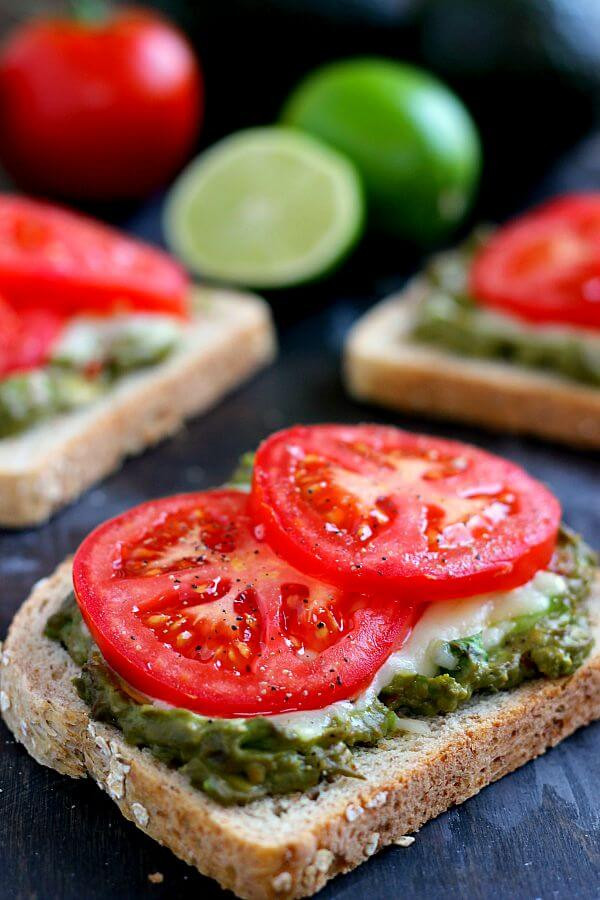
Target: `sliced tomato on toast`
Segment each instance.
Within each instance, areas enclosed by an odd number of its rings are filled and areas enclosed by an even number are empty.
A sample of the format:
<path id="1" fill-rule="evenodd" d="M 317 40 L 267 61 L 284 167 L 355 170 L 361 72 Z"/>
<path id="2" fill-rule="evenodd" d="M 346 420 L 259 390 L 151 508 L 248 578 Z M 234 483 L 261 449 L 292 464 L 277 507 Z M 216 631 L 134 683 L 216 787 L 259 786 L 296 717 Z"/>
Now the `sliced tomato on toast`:
<path id="1" fill-rule="evenodd" d="M 181 267 L 165 253 L 84 216 L 59 207 L 21 197 L 0 194 L 0 292 L 16 309 L 45 308 L 68 316 L 83 312 L 106 313 L 135 310 L 186 316 L 189 282 Z"/>
<path id="2" fill-rule="evenodd" d="M 253 514 L 274 550 L 304 572 L 347 589 L 388 593 L 407 603 L 447 599 L 511 589 L 524 583 L 549 562 L 554 548 L 560 517 L 560 505 L 551 492 L 513 463 L 462 443 L 412 434 L 391 427 L 325 425 L 293 428 L 271 435 L 256 453 L 251 499 Z"/>
<path id="3" fill-rule="evenodd" d="M 567 195 L 543 205 L 499 229 L 476 255 L 470 271 L 470 292 L 475 300 L 481 304 L 536 324 L 569 325 L 600 330 L 600 192 L 585 194 Z"/>
<path id="4" fill-rule="evenodd" d="M 0 297 L 0 379 L 19 371 L 26 371 L 44 365 L 49 359 L 52 349 L 64 326 L 64 317 L 52 311 L 43 309 L 34 309 L 17 312 Z"/>
<path id="5" fill-rule="evenodd" d="M 366 687 L 392 651 L 403 645 L 415 617 L 413 607 L 400 607 L 388 598 L 343 591 L 304 575 L 272 551 L 249 516 L 247 495 L 233 489 L 176 496 L 146 503 L 100 526 L 83 542 L 74 560 L 74 588 L 84 619 L 107 662 L 130 686 L 151 697 L 210 716 L 239 717 L 320 708 L 336 700 L 353 697 Z"/>

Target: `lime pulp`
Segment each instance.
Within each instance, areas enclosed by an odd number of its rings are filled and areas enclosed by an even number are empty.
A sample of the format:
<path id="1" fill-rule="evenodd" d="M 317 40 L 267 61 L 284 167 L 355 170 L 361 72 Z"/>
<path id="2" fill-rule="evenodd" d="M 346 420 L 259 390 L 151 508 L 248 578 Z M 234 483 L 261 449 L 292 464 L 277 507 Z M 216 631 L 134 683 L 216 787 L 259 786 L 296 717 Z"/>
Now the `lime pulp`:
<path id="1" fill-rule="evenodd" d="M 360 179 L 351 163 L 317 139 L 285 127 L 265 127 L 240 132 L 219 142 L 192 162 L 177 180 L 168 197 L 164 222 L 166 239 L 171 249 L 192 270 L 208 278 L 256 288 L 279 288 L 312 280 L 328 272 L 341 262 L 360 235 L 365 212 Z"/>

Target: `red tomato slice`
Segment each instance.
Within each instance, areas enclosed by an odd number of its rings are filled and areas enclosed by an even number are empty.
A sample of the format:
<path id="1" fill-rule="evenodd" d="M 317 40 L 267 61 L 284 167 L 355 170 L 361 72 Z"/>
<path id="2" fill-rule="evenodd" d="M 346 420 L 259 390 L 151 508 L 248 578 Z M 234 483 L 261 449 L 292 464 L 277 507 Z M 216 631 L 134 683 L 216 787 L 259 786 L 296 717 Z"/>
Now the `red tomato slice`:
<path id="1" fill-rule="evenodd" d="M 101 313 L 130 309 L 186 315 L 186 299 L 189 285 L 188 280 L 180 266 L 163 252 L 128 237 L 93 220 L 58 207 L 10 195 L 0 195 L 0 293 L 18 309 L 45 307 L 69 316 L 83 311 Z"/>
<path id="2" fill-rule="evenodd" d="M 535 323 L 558 323 L 600 330 L 600 193 L 566 196 L 542 206 L 497 231 L 475 257 L 470 274 L 470 292 L 477 302 Z"/>
<path id="3" fill-rule="evenodd" d="M 247 510 L 248 496 L 240 491 L 223 490 L 177 496 L 146 503 L 100 526 L 83 542 L 74 560 L 74 586 L 82 614 L 107 662 L 132 687 L 154 698 L 206 714 L 229 717 L 250 716 L 321 707 L 356 694 L 367 685 L 389 654 L 406 640 L 414 617 L 413 609 L 399 609 L 393 601 L 342 592 L 302 574 L 273 553 L 254 528 Z"/>
<path id="4" fill-rule="evenodd" d="M 36 368 L 47 362 L 52 348 L 64 325 L 64 317 L 47 310 L 29 310 L 18 313 L 0 298 L 0 378 L 18 371 L 24 371 Z"/>
<path id="5" fill-rule="evenodd" d="M 549 562 L 555 543 L 561 508 L 550 492 L 515 465 L 469 445 L 373 425 L 349 426 L 324 425 L 292 428 L 273 435 L 260 446 L 255 461 L 251 504 L 256 521 L 263 525 L 268 543 L 292 564 L 315 577 L 322 577 L 346 589 L 384 591 L 409 602 L 439 600 L 514 588 L 528 580 Z"/>

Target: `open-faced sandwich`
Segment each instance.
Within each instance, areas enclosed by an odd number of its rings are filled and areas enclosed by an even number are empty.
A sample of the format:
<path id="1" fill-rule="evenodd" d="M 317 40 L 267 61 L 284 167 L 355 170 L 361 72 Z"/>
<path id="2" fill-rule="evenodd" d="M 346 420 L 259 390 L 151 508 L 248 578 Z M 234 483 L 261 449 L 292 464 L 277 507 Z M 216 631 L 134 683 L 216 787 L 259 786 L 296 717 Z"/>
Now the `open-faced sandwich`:
<path id="1" fill-rule="evenodd" d="M 345 370 L 348 387 L 354 396 L 409 412 L 424 413 L 505 430 L 528 433 L 582 447 L 600 448 L 600 193 L 566 196 L 550 202 L 499 229 L 481 231 L 459 249 L 439 255 L 404 291 L 378 304 L 352 330 L 346 346 Z"/>
<path id="2" fill-rule="evenodd" d="M 409 844 L 408 832 L 530 759 L 600 714 L 600 587 L 593 554 L 581 539 L 561 524 L 561 506 L 549 490 L 512 463 L 468 445 L 377 426 L 295 427 L 269 437 L 228 488 L 149 501 L 98 527 L 53 575 L 37 585 L 11 625 L 2 656 L 0 704 L 5 721 L 37 761 L 77 778 L 90 773 L 139 828 L 243 898 L 309 896 L 336 874 L 353 868 L 389 843 Z"/>
<path id="3" fill-rule="evenodd" d="M 176 429 L 185 418 L 207 408 L 273 356 L 275 341 L 267 306 L 257 297 L 191 285 L 181 268 L 164 253 L 74 213 L 22 198 L 0 194 L 0 525 L 13 527 L 38 523 L 118 465 L 126 455 L 139 451 Z"/>

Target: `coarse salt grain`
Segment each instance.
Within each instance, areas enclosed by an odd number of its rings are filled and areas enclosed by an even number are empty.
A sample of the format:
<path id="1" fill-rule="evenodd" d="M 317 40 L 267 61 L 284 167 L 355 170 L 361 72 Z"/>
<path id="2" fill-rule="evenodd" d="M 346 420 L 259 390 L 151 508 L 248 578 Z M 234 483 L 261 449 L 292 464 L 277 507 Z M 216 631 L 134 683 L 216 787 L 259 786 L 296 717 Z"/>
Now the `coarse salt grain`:
<path id="1" fill-rule="evenodd" d="M 125 776 L 130 770 L 130 766 L 115 758 L 113 758 L 110 763 L 108 776 L 106 780 L 106 786 L 110 797 L 115 800 L 123 799 L 125 792 Z"/>
<path id="2" fill-rule="evenodd" d="M 345 816 L 348 822 L 352 822 L 353 821 L 363 814 L 364 811 L 362 807 L 358 806 L 348 806 L 345 812 Z"/>
<path id="3" fill-rule="evenodd" d="M 400 847 L 408 847 L 415 842 L 415 837 L 408 835 L 403 835 L 393 842 Z"/>
<path id="4" fill-rule="evenodd" d="M 111 756 L 111 751 L 107 742 L 102 736 L 97 734 L 95 726 L 90 722 L 87 727 L 88 733 L 93 740 L 95 745 L 102 755 L 107 759 Z"/>
<path id="5" fill-rule="evenodd" d="M 149 815 L 147 809 L 141 804 L 135 801 L 131 806 L 131 810 L 134 817 L 138 825 L 142 827 L 146 827 L 148 823 L 149 819 Z"/>
<path id="6" fill-rule="evenodd" d="M 323 848 L 318 850 L 315 856 L 314 863 L 316 869 L 320 872 L 324 873 L 329 869 L 334 859 L 334 855 L 330 850 Z"/>
<path id="7" fill-rule="evenodd" d="M 425 735 L 429 734 L 431 730 L 428 724 L 418 719 L 402 718 L 398 718 L 397 724 L 400 730 L 405 733 L 417 735 Z"/>
<path id="8" fill-rule="evenodd" d="M 375 831 L 369 838 L 365 846 L 365 852 L 366 856 L 372 856 L 376 851 L 378 846 L 380 834 Z"/>
<path id="9" fill-rule="evenodd" d="M 369 799 L 365 804 L 367 808 L 372 809 L 378 808 L 384 805 L 386 801 L 387 797 L 387 792 L 379 792 Z"/>
<path id="10" fill-rule="evenodd" d="M 283 893 L 290 890 L 292 886 L 292 878 L 290 872 L 283 871 L 272 879 L 272 884 L 273 890 L 277 893 Z"/>

